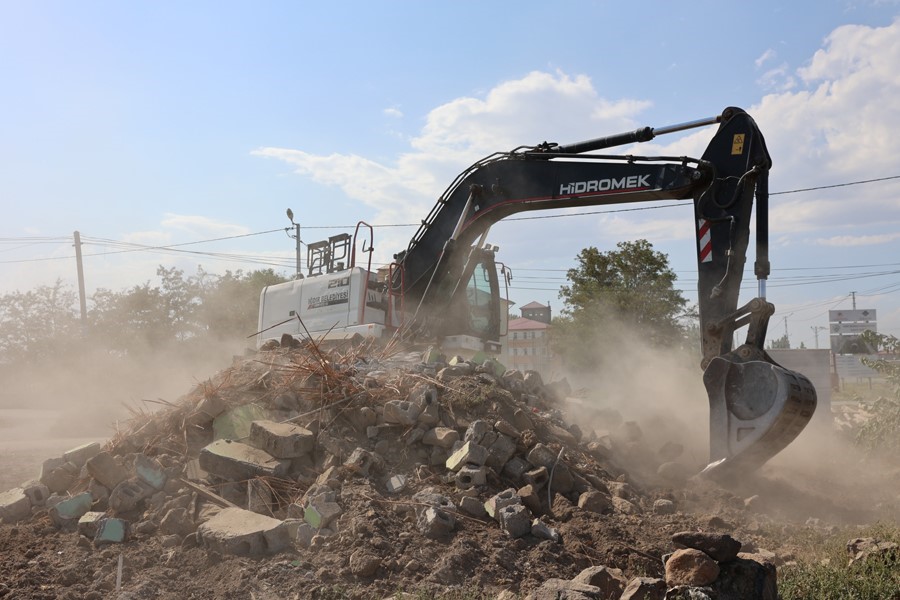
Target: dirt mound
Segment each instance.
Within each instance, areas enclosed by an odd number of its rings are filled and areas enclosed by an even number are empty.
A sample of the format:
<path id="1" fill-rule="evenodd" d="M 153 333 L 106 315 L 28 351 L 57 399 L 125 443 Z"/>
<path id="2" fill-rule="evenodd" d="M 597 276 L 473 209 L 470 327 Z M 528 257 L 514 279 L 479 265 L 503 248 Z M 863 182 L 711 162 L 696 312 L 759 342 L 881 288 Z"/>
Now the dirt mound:
<path id="1" fill-rule="evenodd" d="M 685 531 L 729 531 L 755 551 L 762 520 L 737 496 L 704 481 L 688 480 L 694 466 L 680 462 L 677 441 L 643 439 L 639 425 L 597 408 L 607 430 L 584 430 L 563 420 L 565 383 L 545 385 L 536 372 L 505 371 L 495 360 L 477 364 L 455 357 L 448 362 L 433 352 L 388 356 L 367 346 L 329 350 L 305 344 L 299 347 L 276 347 L 242 358 L 174 403 L 134 415 L 129 429 L 117 432 L 106 445 L 89 444 L 46 461 L 40 479 L 11 491 L 1 530 L 0 550 L 7 558 L 0 566 L 0 598 L 102 598 L 118 590 L 119 598 L 381 598 L 403 591 L 434 597 L 475 589 L 489 597 L 503 592 L 525 595 L 552 581 L 571 581 L 592 566 L 619 569 L 623 584 L 633 577 L 664 577 L 663 555 L 673 551 L 672 534 Z"/>

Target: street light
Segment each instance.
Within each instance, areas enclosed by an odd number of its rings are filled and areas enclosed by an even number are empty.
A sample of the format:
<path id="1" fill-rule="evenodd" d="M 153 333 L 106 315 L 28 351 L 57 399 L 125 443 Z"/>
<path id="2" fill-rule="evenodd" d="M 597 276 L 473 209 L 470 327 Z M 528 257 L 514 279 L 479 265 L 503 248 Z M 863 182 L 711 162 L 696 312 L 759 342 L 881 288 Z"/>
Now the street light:
<path id="1" fill-rule="evenodd" d="M 291 223 L 294 230 L 294 235 L 288 234 L 288 235 L 296 240 L 296 274 L 295 278 L 298 279 L 304 278 L 301 271 L 301 247 L 300 224 L 294 222 L 294 214 L 291 208 L 287 208 L 286 214 Z M 284 230 L 287 232 L 289 227 Z"/>

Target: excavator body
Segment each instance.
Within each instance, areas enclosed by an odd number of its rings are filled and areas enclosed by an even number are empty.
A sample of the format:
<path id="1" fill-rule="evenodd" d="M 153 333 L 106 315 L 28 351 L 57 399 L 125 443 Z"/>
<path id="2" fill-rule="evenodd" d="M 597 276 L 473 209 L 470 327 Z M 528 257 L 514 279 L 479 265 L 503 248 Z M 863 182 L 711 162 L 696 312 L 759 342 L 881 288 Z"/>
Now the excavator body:
<path id="1" fill-rule="evenodd" d="M 264 289 L 261 296 L 258 343 L 285 333 L 302 337 L 343 337 L 357 333 L 410 338 L 441 343 L 448 352 L 498 353 L 504 333 L 494 246 L 485 243 L 491 225 L 509 215 L 525 211 L 663 200 L 693 201 L 694 210 L 703 378 L 710 401 L 710 463 L 705 472 L 715 478 L 758 468 L 797 437 L 816 411 L 816 390 L 805 376 L 777 364 L 764 350 L 765 331 L 775 307 L 766 300 L 765 284 L 770 270 L 768 255 L 768 173 L 772 163 L 761 132 L 746 111 L 731 107 L 715 117 L 656 129 L 647 128 L 567 145 L 546 142 L 488 156 L 461 173 L 444 192 L 406 248 L 388 268 L 372 272 L 372 229 L 368 228 L 368 268 L 357 267 L 355 257 L 360 225 L 351 240 L 347 233 L 310 246 L 308 278 Z M 702 157 L 653 157 L 597 153 L 606 148 L 650 140 L 658 135 L 714 124 L 719 126 Z M 738 307 L 754 203 L 756 208 L 756 260 L 753 266 L 759 288 L 757 297 Z M 736 332 L 746 326 L 746 342 L 732 348 Z"/>

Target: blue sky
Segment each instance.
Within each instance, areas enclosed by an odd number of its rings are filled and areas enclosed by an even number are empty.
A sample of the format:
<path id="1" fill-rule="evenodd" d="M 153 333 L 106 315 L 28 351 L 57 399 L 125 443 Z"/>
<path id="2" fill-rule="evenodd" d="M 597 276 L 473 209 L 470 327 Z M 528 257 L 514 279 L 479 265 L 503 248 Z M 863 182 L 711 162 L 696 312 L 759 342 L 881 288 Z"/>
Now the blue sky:
<path id="1" fill-rule="evenodd" d="M 0 4 L 0 223 L 0 293 L 61 280 L 75 284 L 70 234 L 77 228 L 86 240 L 86 287 L 119 289 L 153 279 L 156 264 L 213 271 L 266 266 L 290 272 L 294 244 L 281 232 L 189 246 L 190 250 L 233 255 L 228 258 L 143 251 L 106 255 L 120 244 L 167 245 L 274 230 L 288 225 L 283 210 L 292 206 L 307 243 L 343 231 L 315 226 L 417 223 L 457 173 L 485 154 L 545 140 L 570 142 L 647 125 L 655 127 L 715 115 L 728 105 L 743 106 L 757 118 L 773 154 L 772 191 L 784 191 L 900 175 L 900 73 L 900 4 L 888 1 L 757 3 L 464 2 L 222 3 L 7 2 Z M 777 196 L 772 199 L 772 276 L 768 297 L 778 308 L 769 336 L 782 335 L 786 316 L 792 343 L 814 346 L 813 327 L 827 325 L 827 308 L 849 308 L 852 290 L 860 307 L 878 308 L 880 330 L 900 335 L 900 180 Z M 695 273 L 690 205 L 677 208 L 497 224 L 490 237 L 516 275 L 510 298 L 520 305 L 534 299 L 561 307 L 555 290 L 582 247 L 613 248 L 618 241 L 644 237 L 668 254 L 690 299 Z M 644 144 L 639 153 L 701 154 L 711 130 Z M 404 247 L 415 228 L 387 228 L 376 231 L 377 258 L 383 260 Z"/>

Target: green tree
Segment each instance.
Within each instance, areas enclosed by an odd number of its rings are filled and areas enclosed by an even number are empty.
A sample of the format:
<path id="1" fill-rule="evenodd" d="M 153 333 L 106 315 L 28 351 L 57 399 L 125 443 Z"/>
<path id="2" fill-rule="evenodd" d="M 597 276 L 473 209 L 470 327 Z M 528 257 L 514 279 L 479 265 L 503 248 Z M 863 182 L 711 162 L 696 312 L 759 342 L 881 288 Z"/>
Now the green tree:
<path id="1" fill-rule="evenodd" d="M 25 293 L 17 291 L 0 296 L 0 361 L 7 363 L 20 360 L 45 358 L 62 348 L 68 348 L 71 341 L 80 335 L 80 326 L 77 310 L 77 296 L 71 289 L 58 280 L 51 286 L 40 286 Z"/>
<path id="2" fill-rule="evenodd" d="M 603 350 L 639 337 L 657 347 L 678 347 L 690 345 L 690 320 L 696 316 L 679 290 L 674 287 L 676 276 L 670 267 L 667 255 L 655 250 L 647 239 L 631 242 L 619 242 L 616 250 L 603 252 L 594 247 L 584 248 L 577 257 L 577 266 L 567 272 L 568 285 L 561 289 L 560 296 L 564 302 L 563 314 L 554 320 L 554 348 L 572 368 L 590 368 L 597 363 Z"/>
<path id="3" fill-rule="evenodd" d="M 790 349 L 791 347 L 789 339 L 786 334 L 779 338 L 771 340 L 768 347 L 770 349 Z"/>

